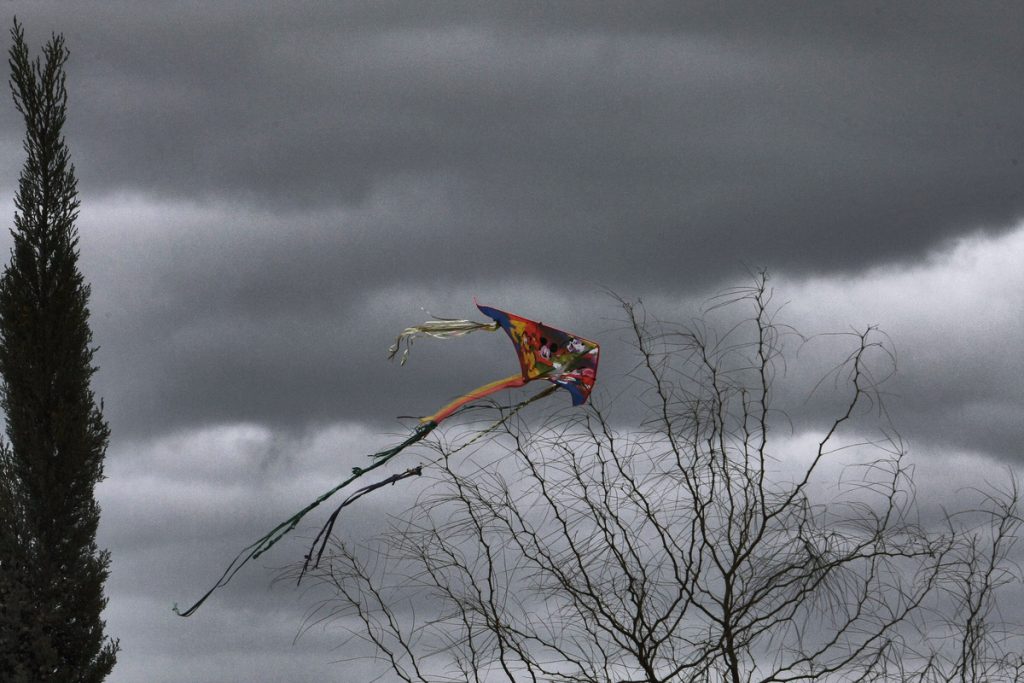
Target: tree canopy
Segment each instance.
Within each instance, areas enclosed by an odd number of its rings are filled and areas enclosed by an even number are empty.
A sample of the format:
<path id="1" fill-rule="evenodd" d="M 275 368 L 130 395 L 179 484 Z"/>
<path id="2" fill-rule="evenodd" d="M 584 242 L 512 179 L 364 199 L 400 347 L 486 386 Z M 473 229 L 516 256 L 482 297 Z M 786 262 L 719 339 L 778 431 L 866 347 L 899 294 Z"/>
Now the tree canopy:
<path id="1" fill-rule="evenodd" d="M 18 183 L 11 258 L 0 279 L 0 404 L 6 415 L 6 439 L 0 451 L 0 679 L 18 681 L 103 681 L 115 663 L 118 643 L 105 636 L 101 613 L 106 603 L 102 587 L 108 575 L 109 553 L 97 548 L 95 538 L 100 511 L 94 497 L 94 486 L 101 480 L 109 430 L 89 383 L 95 371 L 88 304 L 90 290 L 78 268 L 78 236 L 75 226 L 79 205 L 76 176 L 63 134 L 68 100 L 64 70 L 69 54 L 62 35 L 54 35 L 44 47 L 42 58 L 30 59 L 22 26 L 15 20 L 9 57 L 11 93 L 26 126 L 24 145 L 26 158 Z"/>

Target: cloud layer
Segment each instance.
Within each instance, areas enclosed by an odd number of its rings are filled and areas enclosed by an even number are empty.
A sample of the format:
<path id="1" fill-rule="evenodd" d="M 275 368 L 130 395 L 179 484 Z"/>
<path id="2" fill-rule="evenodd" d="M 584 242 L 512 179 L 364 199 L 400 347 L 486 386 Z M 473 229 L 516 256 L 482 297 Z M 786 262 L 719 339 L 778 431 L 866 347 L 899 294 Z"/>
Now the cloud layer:
<path id="1" fill-rule="evenodd" d="M 1024 288 L 1024 90 L 1020 86 L 1024 6 L 1016 3 L 799 3 L 753 7 L 749 3 L 599 4 L 324 4 L 302 1 L 267 7 L 231 1 L 212 7 L 131 2 L 11 4 L 35 46 L 53 31 L 65 33 L 70 47 L 68 139 L 80 179 L 82 268 L 93 287 L 91 308 L 99 371 L 94 378 L 115 434 L 100 495 L 104 511 L 101 543 L 114 552 L 108 620 L 126 646 L 113 680 L 318 680 L 332 675 L 329 632 L 288 648 L 306 606 L 290 592 L 266 591 L 271 570 L 245 574 L 198 623 L 172 617 L 170 603 L 187 600 L 234 553 L 404 429 L 397 416 L 426 414 L 460 392 L 516 370 L 508 341 L 497 335 L 418 345 L 404 369 L 383 359 L 394 334 L 427 314 L 475 318 L 471 296 L 602 341 L 600 401 L 622 396 L 633 357 L 612 292 L 644 301 L 652 315 L 685 322 L 720 288 L 748 283 L 748 268 L 769 268 L 785 321 L 810 334 L 880 325 L 899 353 L 888 405 L 930 488 L 949 490 L 949 468 L 996 472 L 1006 462 L 1019 469 Z M 829 405 L 801 401 L 840 348 L 819 337 L 783 378 L 796 408 L 795 441 L 819 428 Z M 12 197 L 22 158 L 22 128 L 12 107 L 0 107 L 0 196 Z M 352 519 L 368 524 L 393 508 L 369 500 Z M 635 413 L 618 397 L 618 418 L 627 428 Z M 282 565 L 305 548 L 297 542 L 277 558 Z"/>

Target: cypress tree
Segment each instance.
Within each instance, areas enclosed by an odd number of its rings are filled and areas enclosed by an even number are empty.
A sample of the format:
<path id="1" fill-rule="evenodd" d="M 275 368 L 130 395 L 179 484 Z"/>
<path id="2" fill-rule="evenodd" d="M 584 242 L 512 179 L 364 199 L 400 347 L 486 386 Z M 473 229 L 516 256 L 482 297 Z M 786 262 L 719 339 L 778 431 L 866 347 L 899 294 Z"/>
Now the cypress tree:
<path id="1" fill-rule="evenodd" d="M 30 60 L 21 25 L 15 20 L 9 57 L 11 90 L 16 108 L 26 122 L 25 159 L 16 195 L 11 258 L 0 279 L 0 404 L 6 415 L 6 440 L 0 452 L 0 680 L 99 682 L 105 679 L 115 663 L 119 643 L 105 636 L 101 613 L 107 601 L 102 590 L 109 571 L 109 552 L 97 548 L 95 537 L 100 512 L 93 490 L 102 477 L 109 430 L 89 383 L 95 370 L 88 308 L 89 288 L 78 268 L 78 235 L 75 226 L 79 205 L 76 177 L 63 134 L 67 105 L 64 68 L 69 54 L 62 35 L 54 35 L 44 48 L 42 59 Z"/>

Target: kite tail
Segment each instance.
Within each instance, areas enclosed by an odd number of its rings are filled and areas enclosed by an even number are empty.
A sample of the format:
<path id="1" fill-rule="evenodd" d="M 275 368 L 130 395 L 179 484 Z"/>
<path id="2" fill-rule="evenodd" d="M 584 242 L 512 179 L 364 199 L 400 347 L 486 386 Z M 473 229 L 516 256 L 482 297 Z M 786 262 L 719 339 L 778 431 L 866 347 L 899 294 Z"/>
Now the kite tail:
<path id="1" fill-rule="evenodd" d="M 470 320 L 444 319 L 434 319 L 415 326 L 409 327 L 399 334 L 395 342 L 388 350 L 388 358 L 392 359 L 400 352 L 404 342 L 405 347 L 401 354 L 400 364 L 404 366 L 414 340 L 418 337 L 427 336 L 440 339 L 459 337 L 478 330 L 495 331 L 500 328 L 497 322 L 483 323 Z"/>
<path id="2" fill-rule="evenodd" d="M 506 388 L 523 386 L 527 381 L 520 375 L 514 375 L 483 386 L 458 398 L 433 415 L 421 419 L 420 423 L 405 441 L 389 449 L 371 454 L 372 464 L 366 467 L 353 467 L 351 476 L 323 494 L 291 517 L 283 522 L 252 544 L 242 549 L 230 563 L 216 583 L 194 604 L 182 612 L 175 603 L 173 607 L 174 614 L 189 618 L 217 589 L 226 585 L 244 565 L 266 552 L 296 527 L 307 514 L 341 490 L 365 474 L 385 464 L 405 449 L 423 439 L 438 426 L 439 422 L 448 417 L 467 404 Z M 342 509 L 362 497 L 384 486 L 421 473 L 422 467 L 418 466 L 358 489 L 342 502 L 323 526 L 312 544 L 299 576 L 300 581 L 308 569 L 318 541 L 321 545 L 312 566 L 317 566 L 323 554 L 335 522 Z M 470 445 L 505 422 L 528 404 L 552 394 L 559 386 L 553 385 L 514 406 L 506 415 L 454 451 L 450 455 Z"/>
<path id="3" fill-rule="evenodd" d="M 313 560 L 313 569 L 318 566 L 326 547 L 335 523 L 342 509 L 353 503 L 360 498 L 376 490 L 385 486 L 413 476 L 418 476 L 422 474 L 422 464 L 391 476 L 383 480 L 363 487 L 354 492 L 339 505 L 321 528 L 311 545 L 310 552 L 305 556 L 302 568 L 298 576 L 296 584 L 300 584 Z M 316 554 L 315 562 L 313 559 L 313 550 L 320 542 L 320 547 Z"/>
<path id="4" fill-rule="evenodd" d="M 373 470 L 389 460 L 407 447 L 416 443 L 424 438 L 438 426 L 438 422 L 425 419 L 421 419 L 420 423 L 414 430 L 412 435 L 403 442 L 390 449 L 371 454 L 368 457 L 375 460 L 374 464 L 366 468 L 354 467 L 352 469 L 353 475 L 357 477 L 366 472 Z"/>
<path id="5" fill-rule="evenodd" d="M 373 464 L 364 468 L 354 467 L 352 476 L 326 492 L 287 520 L 278 525 L 268 533 L 252 544 L 242 549 L 231 562 L 216 583 L 194 604 L 185 611 L 180 611 L 175 603 L 173 609 L 174 613 L 183 617 L 189 617 L 219 588 L 225 586 L 245 564 L 261 555 L 272 547 L 282 538 L 296 527 L 303 517 L 343 488 L 353 482 L 364 474 L 383 465 L 405 448 L 423 439 L 437 426 L 437 422 L 422 422 L 416 428 L 411 436 L 399 445 L 387 450 L 372 454 L 370 457 L 376 459 Z"/>
<path id="6" fill-rule="evenodd" d="M 425 424 L 438 423 L 450 416 L 463 406 L 504 389 L 524 386 L 527 381 L 520 373 L 484 385 L 459 397 L 431 415 L 420 419 Z"/>

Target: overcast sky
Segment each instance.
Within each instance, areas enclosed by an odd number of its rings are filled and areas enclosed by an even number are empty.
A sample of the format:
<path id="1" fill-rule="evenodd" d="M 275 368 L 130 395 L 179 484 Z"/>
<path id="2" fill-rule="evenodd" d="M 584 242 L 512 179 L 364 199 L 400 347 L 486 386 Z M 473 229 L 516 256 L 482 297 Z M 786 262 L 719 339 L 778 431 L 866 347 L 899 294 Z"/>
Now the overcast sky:
<path id="1" fill-rule="evenodd" d="M 953 486 L 949 468 L 998 473 L 1002 465 L 1024 471 L 1024 353 L 1024 3 L 821 3 L 273 3 L 35 2 L 4 3 L 21 21 L 36 52 L 51 32 L 63 32 L 71 49 L 67 138 L 81 185 L 81 266 L 92 287 L 92 321 L 100 369 L 94 381 L 114 433 L 101 487 L 101 542 L 113 554 L 107 629 L 124 647 L 111 681 L 354 681 L 337 665 L 339 634 L 316 630 L 291 644 L 313 597 L 271 582 L 274 570 L 300 557 L 302 544 L 282 545 L 187 621 L 170 614 L 171 603 L 195 599 L 236 551 L 337 481 L 363 454 L 393 442 L 404 428 L 396 416 L 428 414 L 459 392 L 516 370 L 507 342 L 493 335 L 418 345 L 404 369 L 384 359 L 395 333 L 426 314 L 473 318 L 472 298 L 577 332 L 602 344 L 602 372 L 595 398 L 614 395 L 631 363 L 608 291 L 643 300 L 661 316 L 684 316 L 722 287 L 747 284 L 750 268 L 769 268 L 787 322 L 811 333 L 877 324 L 890 335 L 900 357 L 890 408 L 928 487 Z M 0 108 L 0 193 L 12 214 L 23 127 L 12 104 Z M 351 518 L 354 525 L 394 506 L 368 500 Z"/>

